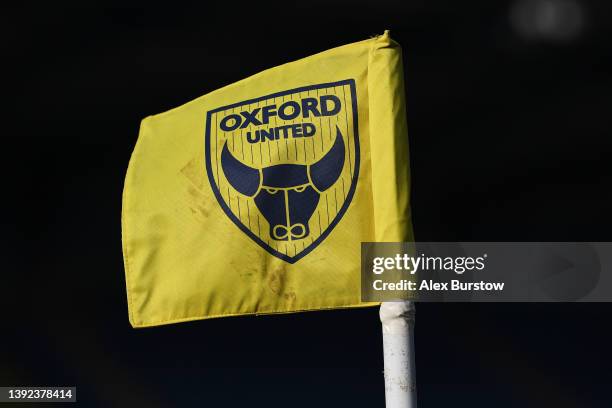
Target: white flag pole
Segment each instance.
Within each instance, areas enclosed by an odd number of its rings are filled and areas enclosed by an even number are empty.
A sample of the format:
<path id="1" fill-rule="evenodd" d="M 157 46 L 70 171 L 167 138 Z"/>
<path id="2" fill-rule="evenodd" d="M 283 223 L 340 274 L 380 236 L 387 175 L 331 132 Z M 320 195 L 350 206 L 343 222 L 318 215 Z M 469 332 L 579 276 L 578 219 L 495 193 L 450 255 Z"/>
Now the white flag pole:
<path id="1" fill-rule="evenodd" d="M 385 388 L 386 408 L 416 408 L 416 378 L 414 344 L 413 334 L 415 318 L 415 309 L 414 302 L 382 302 L 380 308 L 380 318 L 382 325 L 384 357 L 384 368 Z"/>

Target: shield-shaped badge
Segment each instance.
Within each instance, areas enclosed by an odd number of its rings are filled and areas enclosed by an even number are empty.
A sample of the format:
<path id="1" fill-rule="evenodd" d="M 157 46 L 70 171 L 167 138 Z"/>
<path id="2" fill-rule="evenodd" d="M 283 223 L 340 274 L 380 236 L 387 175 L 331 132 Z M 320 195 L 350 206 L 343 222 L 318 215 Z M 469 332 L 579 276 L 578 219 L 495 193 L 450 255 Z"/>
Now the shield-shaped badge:
<path id="1" fill-rule="evenodd" d="M 208 177 L 217 199 L 227 216 L 250 238 L 273 255 L 290 263 L 294 263 L 309 253 L 327 237 L 341 220 L 353 197 L 359 172 L 359 145 L 355 80 L 346 80 L 338 82 L 307 86 L 258 97 L 208 111 L 206 119 L 205 156 Z"/>

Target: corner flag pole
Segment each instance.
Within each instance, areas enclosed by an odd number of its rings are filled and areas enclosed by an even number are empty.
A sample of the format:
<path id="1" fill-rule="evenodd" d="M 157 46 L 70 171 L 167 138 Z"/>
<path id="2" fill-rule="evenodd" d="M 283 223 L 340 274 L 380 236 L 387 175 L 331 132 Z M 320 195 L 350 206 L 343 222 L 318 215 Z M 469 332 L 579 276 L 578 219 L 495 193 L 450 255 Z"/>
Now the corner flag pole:
<path id="1" fill-rule="evenodd" d="M 385 388 L 386 408 L 416 408 L 416 378 L 414 344 L 413 332 L 415 319 L 415 309 L 414 302 L 407 301 L 403 302 L 382 302 L 379 314 L 382 325 L 384 357 L 384 368 Z"/>

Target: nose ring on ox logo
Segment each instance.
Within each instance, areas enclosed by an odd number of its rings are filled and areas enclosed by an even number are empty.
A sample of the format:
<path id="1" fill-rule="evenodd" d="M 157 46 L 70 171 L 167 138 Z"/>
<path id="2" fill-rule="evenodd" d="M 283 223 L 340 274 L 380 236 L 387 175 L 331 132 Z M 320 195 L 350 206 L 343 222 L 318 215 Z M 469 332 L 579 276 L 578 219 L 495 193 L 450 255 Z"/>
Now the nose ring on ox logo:
<path id="1" fill-rule="evenodd" d="M 306 229 L 304 225 L 300 223 L 297 223 L 290 226 L 290 228 L 284 225 L 276 225 L 273 229 L 273 238 L 277 240 L 281 240 L 287 238 L 290 234 L 292 239 L 298 239 L 303 238 L 306 234 Z M 300 232 L 293 231 L 299 229 Z M 278 232 L 280 229 L 281 233 Z"/>
<path id="2" fill-rule="evenodd" d="M 245 234 L 273 256 L 292 264 L 305 256 L 324 241 L 346 213 L 353 198 L 359 176 L 360 158 L 355 79 L 296 88 L 227 105 L 208 111 L 206 115 L 205 149 L 206 171 L 213 191 L 223 211 Z M 239 145 L 235 153 L 233 141 L 237 129 L 247 142 L 252 141 L 244 132 L 250 132 L 253 137 L 259 132 L 259 143 L 275 146 L 285 138 L 288 150 L 294 138 L 303 138 L 295 141 L 296 156 L 292 157 L 262 148 L 259 160 L 247 158 Z M 323 210 L 327 211 L 327 226 L 323 229 L 313 218 Z M 332 199 L 336 198 L 334 214 L 329 212 L 327 197 L 328 190 Z M 302 93 L 310 94 L 319 90 L 328 96 L 304 97 Z M 293 241 L 303 245 L 292 245 L 291 251 L 279 243 Z M 305 137 L 309 137 L 320 149 L 310 149 Z M 320 121 L 320 116 L 329 116 L 325 127 Z M 336 194 L 340 187 L 344 197 L 338 201 Z M 295 112 L 301 113 L 303 117 L 287 117 Z M 277 104 L 280 97 L 283 101 L 285 108 Z M 285 101 L 287 95 L 292 95 L 289 102 Z M 319 225 L 316 230 L 310 230 L 313 225 Z M 241 153 L 242 161 L 235 155 Z"/>

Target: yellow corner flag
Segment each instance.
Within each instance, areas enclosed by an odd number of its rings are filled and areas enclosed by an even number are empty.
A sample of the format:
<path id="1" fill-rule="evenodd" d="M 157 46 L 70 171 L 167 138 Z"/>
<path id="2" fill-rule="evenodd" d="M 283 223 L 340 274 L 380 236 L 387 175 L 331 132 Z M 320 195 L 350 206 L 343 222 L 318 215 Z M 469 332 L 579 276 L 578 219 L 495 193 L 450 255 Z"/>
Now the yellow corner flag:
<path id="1" fill-rule="evenodd" d="M 403 77 L 400 46 L 385 35 L 333 49 L 265 71 L 205 95 L 172 110 L 145 118 L 127 170 L 123 195 L 122 237 L 130 322 L 135 328 L 232 315 L 279 313 L 376 305 L 360 301 L 360 243 L 366 241 L 412 241 L 409 201 L 409 165 Z"/>

